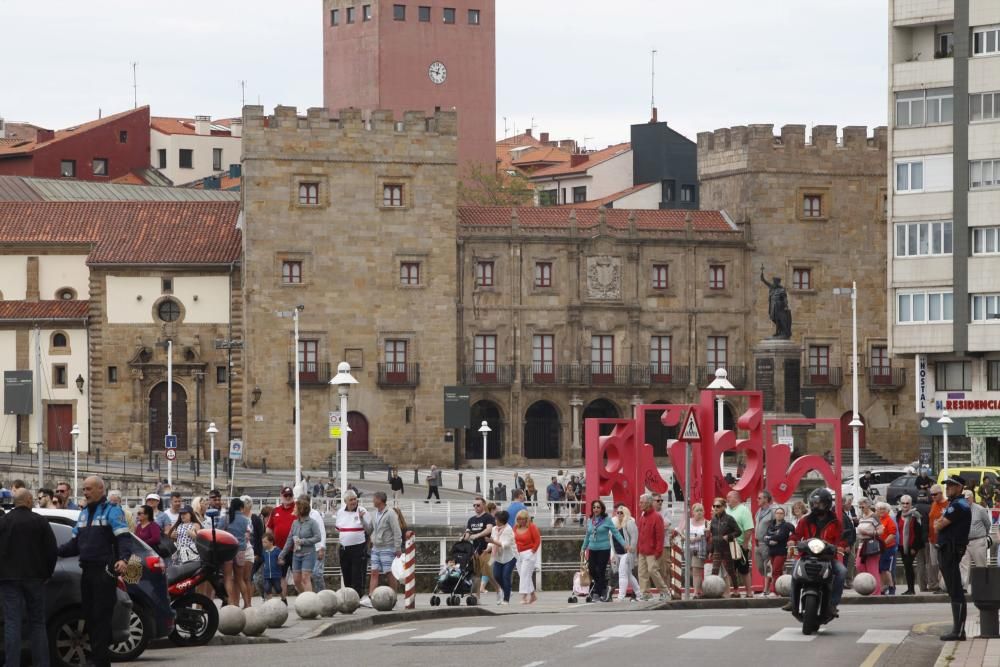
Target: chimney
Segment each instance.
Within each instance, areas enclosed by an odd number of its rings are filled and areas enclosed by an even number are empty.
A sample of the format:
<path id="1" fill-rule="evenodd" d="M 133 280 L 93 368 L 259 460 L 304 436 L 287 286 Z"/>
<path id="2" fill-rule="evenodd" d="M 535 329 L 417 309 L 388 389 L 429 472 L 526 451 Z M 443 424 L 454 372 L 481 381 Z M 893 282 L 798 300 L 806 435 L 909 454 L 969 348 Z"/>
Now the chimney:
<path id="1" fill-rule="evenodd" d="M 241 138 L 242 136 L 243 121 L 240 119 L 235 119 L 231 121 L 230 128 L 231 136 L 235 138 Z"/>
<path id="2" fill-rule="evenodd" d="M 652 107 L 652 114 L 650 122 L 650 124 L 654 124 L 658 122 L 658 114 L 656 106 Z"/>
<path id="3" fill-rule="evenodd" d="M 526 135 L 530 137 L 532 136 L 532 128 L 528 128 L 525 132 Z"/>
<path id="4" fill-rule="evenodd" d="M 589 155 L 587 154 L 575 153 L 570 156 L 570 166 L 575 167 L 583 163 L 587 162 Z"/>
<path id="5" fill-rule="evenodd" d="M 211 121 L 210 116 L 195 116 L 195 135 L 211 135 Z"/>
<path id="6" fill-rule="evenodd" d="M 53 140 L 55 137 L 55 131 L 50 129 L 43 129 L 39 128 L 36 132 L 36 136 L 35 139 L 36 143 L 41 143 Z"/>
<path id="7" fill-rule="evenodd" d="M 548 132 L 544 132 L 540 133 L 540 139 L 541 143 L 546 144 L 548 144 L 550 135 Z"/>

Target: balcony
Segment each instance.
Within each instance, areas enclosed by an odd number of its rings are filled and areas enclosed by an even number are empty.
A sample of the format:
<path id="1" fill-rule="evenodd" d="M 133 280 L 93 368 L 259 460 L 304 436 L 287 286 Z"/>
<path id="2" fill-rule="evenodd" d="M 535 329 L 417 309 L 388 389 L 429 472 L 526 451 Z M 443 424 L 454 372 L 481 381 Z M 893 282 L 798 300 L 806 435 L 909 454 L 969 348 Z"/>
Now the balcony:
<path id="1" fill-rule="evenodd" d="M 522 382 L 526 385 L 567 385 L 628 387 L 635 386 L 648 386 L 650 382 L 650 366 L 645 364 L 627 364 L 621 365 L 597 363 L 587 364 L 572 364 L 560 365 L 552 363 L 540 362 L 522 366 Z"/>
<path id="2" fill-rule="evenodd" d="M 300 387 L 311 387 L 326 386 L 332 378 L 330 363 L 317 363 L 308 365 L 308 370 L 299 371 L 299 381 Z M 290 362 L 287 369 L 287 381 L 290 386 L 294 386 L 296 365 Z"/>
<path id="3" fill-rule="evenodd" d="M 925 25 L 952 21 L 954 16 L 954 0 L 893 0 L 893 18 L 895 26 L 912 25 Z"/>
<path id="4" fill-rule="evenodd" d="M 745 366 L 736 364 L 722 366 L 727 372 L 727 380 L 737 389 L 743 389 L 746 384 L 746 370 Z M 719 366 L 712 365 L 699 367 L 699 371 L 696 380 L 698 387 L 704 388 L 715 379 L 715 373 Z"/>
<path id="5" fill-rule="evenodd" d="M 843 383 L 842 368 L 824 367 L 813 368 L 807 367 L 803 369 L 802 387 L 820 390 L 829 389 L 836 389 L 841 387 Z"/>
<path id="6" fill-rule="evenodd" d="M 512 364 L 477 363 L 472 365 L 467 365 L 464 370 L 464 383 L 468 386 L 506 386 L 513 383 L 515 375 L 516 366 Z"/>
<path id="7" fill-rule="evenodd" d="M 379 363 L 377 366 L 377 384 L 381 387 L 415 387 L 419 385 L 419 363 Z"/>
<path id="8" fill-rule="evenodd" d="M 689 384 L 690 379 L 689 374 L 689 368 L 686 366 L 671 365 L 666 368 L 654 364 L 649 366 L 649 384 L 653 386 L 662 386 L 685 387 Z"/>
<path id="9" fill-rule="evenodd" d="M 870 367 L 866 369 L 868 384 L 869 388 L 873 390 L 896 390 L 905 386 L 906 382 L 906 369 L 883 366 L 877 367 Z"/>

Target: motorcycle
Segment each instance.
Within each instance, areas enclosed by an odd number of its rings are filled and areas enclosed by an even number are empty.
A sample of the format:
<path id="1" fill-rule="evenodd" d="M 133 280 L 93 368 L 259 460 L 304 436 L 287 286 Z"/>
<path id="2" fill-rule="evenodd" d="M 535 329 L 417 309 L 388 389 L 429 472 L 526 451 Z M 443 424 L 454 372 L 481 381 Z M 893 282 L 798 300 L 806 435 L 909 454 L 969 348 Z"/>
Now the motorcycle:
<path id="1" fill-rule="evenodd" d="M 199 585 L 208 582 L 224 606 L 228 601 L 224 582 L 223 565 L 235 557 L 239 546 L 237 539 L 226 531 L 216 531 L 214 518 L 219 512 L 209 509 L 212 520 L 212 527 L 199 530 L 196 535 L 196 546 L 200 559 L 167 568 L 168 592 L 172 607 L 176 614 L 174 631 L 170 634 L 170 641 L 179 646 L 199 646 L 207 644 L 216 634 L 219 622 L 219 612 L 213 600 L 197 591 Z"/>
<path id="2" fill-rule="evenodd" d="M 802 623 L 802 631 L 804 635 L 811 635 L 817 632 L 820 626 L 829 623 L 836 615 L 831 603 L 833 591 L 834 573 L 833 561 L 837 555 L 836 547 L 818 538 L 811 538 L 799 542 L 797 547 L 800 557 L 793 570 L 792 575 L 797 592 L 797 598 L 792 600 L 792 615 Z"/>

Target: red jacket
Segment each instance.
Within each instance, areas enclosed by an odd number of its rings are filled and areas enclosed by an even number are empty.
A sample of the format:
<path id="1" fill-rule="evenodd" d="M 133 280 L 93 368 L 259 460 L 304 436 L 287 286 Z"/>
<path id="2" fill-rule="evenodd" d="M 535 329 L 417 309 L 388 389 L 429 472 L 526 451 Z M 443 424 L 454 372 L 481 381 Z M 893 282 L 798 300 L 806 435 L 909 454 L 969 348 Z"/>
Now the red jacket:
<path id="1" fill-rule="evenodd" d="M 831 513 L 829 522 L 825 524 L 821 531 L 812 518 L 812 515 L 807 515 L 799 520 L 793 537 L 796 542 L 813 537 L 817 537 L 831 544 L 845 549 L 849 546 L 842 538 L 842 528 L 840 522 L 833 513 Z"/>
<path id="2" fill-rule="evenodd" d="M 266 527 L 274 533 L 275 541 L 275 545 L 279 548 L 283 549 L 285 545 L 292 526 L 296 518 L 294 503 L 289 509 L 280 504 L 271 511 Z"/>
<path id="3" fill-rule="evenodd" d="M 641 512 L 637 522 L 638 532 L 637 553 L 641 555 L 651 555 L 659 558 L 663 551 L 664 533 L 664 524 L 663 519 L 659 513 L 652 509 L 648 509 Z"/>

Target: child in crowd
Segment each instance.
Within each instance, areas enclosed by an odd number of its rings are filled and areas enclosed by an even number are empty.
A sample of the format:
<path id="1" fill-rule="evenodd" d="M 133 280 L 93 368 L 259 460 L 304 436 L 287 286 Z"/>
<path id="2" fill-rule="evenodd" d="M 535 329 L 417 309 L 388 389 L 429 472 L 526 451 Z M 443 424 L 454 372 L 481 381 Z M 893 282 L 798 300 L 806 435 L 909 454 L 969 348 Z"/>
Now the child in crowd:
<path id="1" fill-rule="evenodd" d="M 281 551 L 275 544 L 274 532 L 267 530 L 262 539 L 263 549 L 261 572 L 262 572 L 262 596 L 265 600 L 270 599 L 272 592 L 280 595 L 282 574 L 278 561 Z M 282 597 L 282 601 L 287 603 L 286 598 Z"/>

